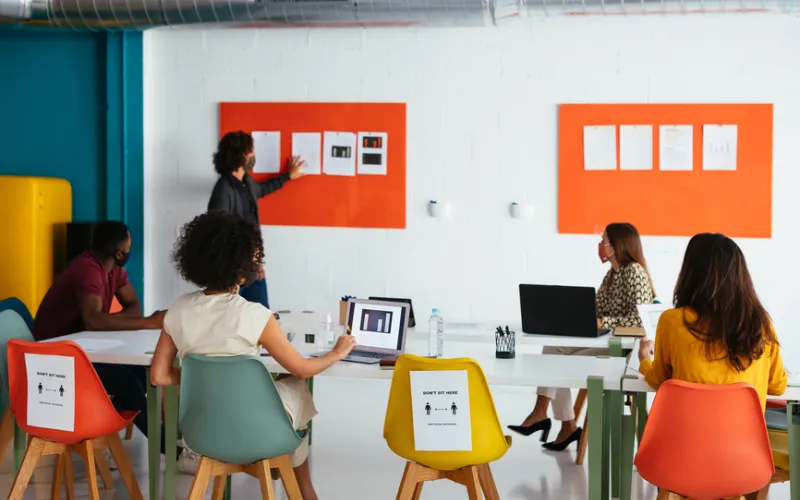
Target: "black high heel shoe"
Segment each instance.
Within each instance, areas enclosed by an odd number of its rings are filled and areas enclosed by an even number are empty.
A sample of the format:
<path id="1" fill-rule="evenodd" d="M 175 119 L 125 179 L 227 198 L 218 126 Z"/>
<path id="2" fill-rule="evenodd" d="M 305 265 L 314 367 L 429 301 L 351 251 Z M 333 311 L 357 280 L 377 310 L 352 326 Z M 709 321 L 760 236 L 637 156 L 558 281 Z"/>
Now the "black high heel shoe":
<path id="1" fill-rule="evenodd" d="M 564 440 L 560 442 L 556 442 L 544 443 L 542 446 L 546 449 L 552 451 L 564 451 L 572 442 L 576 442 L 580 440 L 582 433 L 582 428 L 577 428 L 571 435 Z"/>
<path id="2" fill-rule="evenodd" d="M 509 425 L 508 428 L 513 431 L 524 436 L 529 436 L 536 432 L 542 431 L 541 442 L 546 443 L 547 439 L 548 439 L 552 424 L 551 419 L 547 418 L 547 419 L 537 422 L 528 426 L 514 425 Z"/>

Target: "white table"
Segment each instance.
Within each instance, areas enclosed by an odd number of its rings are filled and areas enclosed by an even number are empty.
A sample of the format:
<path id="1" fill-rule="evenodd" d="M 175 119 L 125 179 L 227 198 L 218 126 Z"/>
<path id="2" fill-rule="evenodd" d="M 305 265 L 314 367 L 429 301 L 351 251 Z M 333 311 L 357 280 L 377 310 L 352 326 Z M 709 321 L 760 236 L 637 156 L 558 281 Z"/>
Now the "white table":
<path id="1" fill-rule="evenodd" d="M 495 329 L 499 326 L 508 326 L 511 330 L 516 332 L 515 339 L 517 348 L 524 347 L 536 347 L 540 348 L 546 346 L 580 348 L 610 348 L 617 340 L 621 349 L 633 349 L 636 339 L 629 337 L 616 337 L 611 334 L 595 337 L 571 337 L 555 335 L 536 335 L 522 333 L 521 325 L 517 322 L 500 321 L 495 323 L 481 322 L 462 323 L 454 322 L 445 322 L 444 333 L 445 341 L 468 342 L 485 342 L 495 344 Z M 280 314 L 280 322 L 284 330 L 298 335 L 315 334 L 324 330 L 325 313 L 313 313 L 293 312 Z M 418 320 L 417 327 L 408 329 L 408 340 L 426 340 L 428 336 L 428 327 L 422 322 Z M 344 329 L 334 318 L 334 331 L 340 332 Z"/>
<path id="2" fill-rule="evenodd" d="M 591 443 L 589 456 L 590 482 L 590 500 L 608 498 L 608 440 L 610 424 L 607 417 L 609 396 L 620 391 L 620 380 L 626 369 L 626 360 L 622 358 L 577 357 L 519 353 L 515 359 L 497 359 L 494 355 L 494 343 L 451 341 L 445 343 L 445 356 L 450 357 L 469 357 L 475 359 L 481 366 L 490 385 L 543 386 L 576 389 L 587 388 L 590 403 L 589 438 Z M 83 332 L 56 339 L 73 341 L 83 346 L 91 362 L 98 363 L 149 366 L 160 332 L 155 330 L 116 332 Z M 160 452 L 160 388 L 148 387 L 148 428 L 150 479 L 150 498 L 156 499 L 159 489 Z M 391 380 L 394 371 L 379 369 L 378 365 L 367 365 L 352 363 L 338 363 L 318 376 L 382 379 Z M 167 387 L 165 401 L 167 457 L 176 451 L 177 431 L 177 391 L 175 387 Z M 164 494 L 170 500 L 175 499 L 175 462 L 166 460 Z M 427 340 L 410 339 L 405 347 L 408 353 L 427 354 Z M 304 335 L 297 333 L 293 342 L 298 351 L 307 354 L 320 350 L 316 345 L 304 343 Z M 261 356 L 265 364 L 274 374 L 287 372 L 270 356 Z M 98 339 L 114 342 L 95 349 L 89 344 Z"/>

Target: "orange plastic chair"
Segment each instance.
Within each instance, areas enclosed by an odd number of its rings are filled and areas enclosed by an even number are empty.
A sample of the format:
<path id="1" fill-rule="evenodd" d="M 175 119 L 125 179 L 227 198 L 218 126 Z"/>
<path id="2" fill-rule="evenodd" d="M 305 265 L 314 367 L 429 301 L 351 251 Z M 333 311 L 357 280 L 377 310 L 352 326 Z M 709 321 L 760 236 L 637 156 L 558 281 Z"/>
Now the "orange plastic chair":
<path id="1" fill-rule="evenodd" d="M 103 456 L 103 451 L 108 448 L 111 452 L 130 497 L 135 500 L 143 498 L 130 463 L 118 433 L 131 422 L 138 412 L 118 412 L 113 406 L 87 356 L 77 344 L 69 341 L 46 343 L 36 343 L 13 339 L 8 342 L 8 371 L 11 408 L 21 429 L 29 435 L 28 445 L 19 471 L 9 494 L 9 500 L 21 499 L 41 456 L 58 455 L 52 493 L 57 499 L 62 472 L 64 476 L 67 498 L 74 498 L 72 463 L 71 453 L 76 453 L 83 458 L 87 471 L 94 471 L 96 466 L 96 456 Z M 25 354 L 66 356 L 74 359 L 75 385 L 75 402 L 74 431 L 67 431 L 35 427 L 28 424 L 28 384 Z M 100 500 L 96 474 L 87 474 L 90 500 Z M 104 484 L 108 479 L 103 475 Z"/>
<path id="2" fill-rule="evenodd" d="M 744 497 L 767 486 L 775 471 L 764 417 L 756 390 L 748 384 L 706 385 L 670 380 L 659 387 L 634 463 L 642 478 L 660 488 L 659 499 L 686 497 L 696 500 L 715 500 Z"/>

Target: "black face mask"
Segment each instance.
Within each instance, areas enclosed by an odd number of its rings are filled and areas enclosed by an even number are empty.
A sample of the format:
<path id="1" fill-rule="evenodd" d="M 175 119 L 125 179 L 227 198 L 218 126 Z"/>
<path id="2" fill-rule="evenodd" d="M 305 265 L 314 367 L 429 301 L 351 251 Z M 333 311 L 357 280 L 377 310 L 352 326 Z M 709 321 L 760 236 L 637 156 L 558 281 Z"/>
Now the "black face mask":
<path id="1" fill-rule="evenodd" d="M 130 250 L 126 253 L 122 251 L 117 252 L 122 253 L 123 257 L 121 258 L 116 258 L 115 256 L 115 262 L 116 266 L 120 267 L 124 267 L 128 261 L 130 256 Z"/>
<path id="2" fill-rule="evenodd" d="M 249 157 L 244 165 L 245 170 L 248 172 L 252 171 L 256 163 L 256 159 L 254 156 L 250 157 Z"/>

